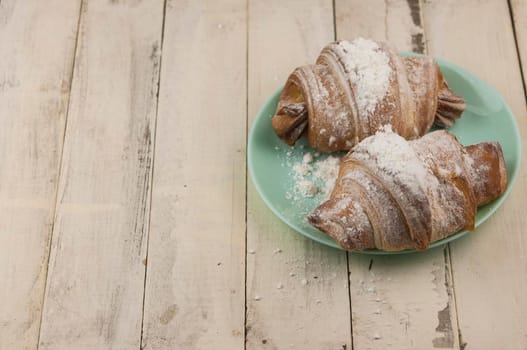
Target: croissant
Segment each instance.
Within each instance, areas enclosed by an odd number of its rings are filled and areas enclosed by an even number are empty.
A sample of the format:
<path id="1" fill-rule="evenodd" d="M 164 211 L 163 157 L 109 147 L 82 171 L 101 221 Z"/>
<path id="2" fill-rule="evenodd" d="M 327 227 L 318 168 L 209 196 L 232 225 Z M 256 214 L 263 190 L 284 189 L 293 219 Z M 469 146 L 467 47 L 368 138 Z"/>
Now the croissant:
<path id="1" fill-rule="evenodd" d="M 407 139 L 413 139 L 424 135 L 434 123 L 440 126 L 451 126 L 461 115 L 465 107 L 464 99 L 451 91 L 438 66 L 432 58 L 427 56 L 400 57 L 394 50 L 384 43 L 359 38 L 351 42 L 341 41 L 331 43 L 323 49 L 315 64 L 297 68 L 289 77 L 280 96 L 276 112 L 272 119 L 272 125 L 277 135 L 287 144 L 293 145 L 306 129 L 309 143 L 315 150 L 328 151 L 348 150 L 363 139 L 375 133 L 382 125 L 390 124 L 394 131 Z"/>
<path id="2" fill-rule="evenodd" d="M 307 218 L 310 223 L 331 236 L 343 249 L 350 250 L 375 248 L 387 251 L 410 249 L 426 250 L 430 243 L 446 237 L 463 229 L 474 230 L 476 208 L 491 201 L 506 191 L 507 175 L 501 147 L 497 142 L 485 142 L 465 147 L 459 143 L 454 135 L 444 130 L 432 132 L 416 140 L 408 141 L 387 128 L 365 139 L 344 157 L 341 163 L 337 180 L 329 199 L 316 208 Z"/>

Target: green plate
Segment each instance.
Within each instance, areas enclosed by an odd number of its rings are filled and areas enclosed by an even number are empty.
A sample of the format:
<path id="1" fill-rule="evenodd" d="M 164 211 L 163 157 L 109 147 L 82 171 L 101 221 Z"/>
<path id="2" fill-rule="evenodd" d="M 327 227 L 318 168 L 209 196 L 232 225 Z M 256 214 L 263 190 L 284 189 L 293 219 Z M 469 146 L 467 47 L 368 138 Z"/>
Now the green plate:
<path id="1" fill-rule="evenodd" d="M 275 134 L 270 121 L 275 111 L 281 89 L 278 89 L 266 102 L 257 115 L 250 132 L 248 142 L 248 168 L 255 187 L 268 207 L 284 222 L 302 235 L 329 246 L 341 249 L 332 238 L 307 223 L 306 215 L 322 202 L 320 197 L 291 199 L 289 194 L 294 192 L 294 184 L 291 167 L 287 165 L 300 161 L 306 152 L 316 152 L 309 147 L 305 137 L 301 138 L 293 148 L 285 144 Z M 440 59 L 436 59 L 452 90 L 465 97 L 467 107 L 462 116 L 449 130 L 457 136 L 461 143 L 466 145 L 486 141 L 498 141 L 502 146 L 508 173 L 508 185 L 506 191 L 501 197 L 486 205 L 479 208 L 476 217 L 476 227 L 485 222 L 501 205 L 510 192 L 514 181 L 518 173 L 521 156 L 521 146 L 520 137 L 516 121 L 510 109 L 500 95 L 491 87 L 469 71 Z M 441 246 L 465 235 L 469 231 L 463 231 L 431 244 L 430 248 Z M 417 250 L 406 250 L 398 252 L 389 252 L 374 249 L 355 252 L 370 254 L 397 254 L 415 252 Z M 319 159 L 326 158 L 328 154 L 322 154 Z"/>

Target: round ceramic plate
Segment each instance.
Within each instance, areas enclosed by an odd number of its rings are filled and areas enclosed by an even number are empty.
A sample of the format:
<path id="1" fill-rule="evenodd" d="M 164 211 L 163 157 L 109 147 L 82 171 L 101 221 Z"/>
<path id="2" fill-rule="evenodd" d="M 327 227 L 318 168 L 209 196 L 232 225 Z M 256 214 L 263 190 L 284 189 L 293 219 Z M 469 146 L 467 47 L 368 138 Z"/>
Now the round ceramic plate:
<path id="1" fill-rule="evenodd" d="M 331 247 L 340 248 L 332 238 L 310 225 L 305 216 L 323 201 L 321 194 L 310 198 L 295 195 L 293 173 L 291 165 L 301 161 L 304 154 L 308 152 L 315 153 L 309 146 L 305 137 L 301 138 L 293 148 L 285 144 L 275 134 L 270 121 L 275 111 L 281 89 L 279 89 L 267 101 L 256 116 L 248 140 L 248 166 L 253 183 L 264 201 L 273 212 L 288 225 L 301 234 Z M 501 205 L 510 192 L 518 172 L 521 156 L 521 148 L 519 132 L 514 116 L 502 97 L 491 87 L 473 74 L 466 70 L 443 60 L 436 59 L 449 85 L 454 92 L 465 97 L 467 107 L 462 116 L 449 130 L 457 136 L 460 142 L 466 145 L 486 141 L 498 141 L 502 146 L 508 173 L 508 184 L 505 194 L 492 202 L 479 208 L 476 217 L 476 227 L 485 222 Z M 431 244 L 430 248 L 439 246 L 464 236 L 468 231 L 463 231 Z M 373 249 L 369 250 L 357 251 L 357 253 L 378 254 L 396 254 L 414 252 L 416 250 L 406 250 L 399 252 L 387 252 Z M 319 159 L 326 158 L 328 154 L 321 154 Z"/>

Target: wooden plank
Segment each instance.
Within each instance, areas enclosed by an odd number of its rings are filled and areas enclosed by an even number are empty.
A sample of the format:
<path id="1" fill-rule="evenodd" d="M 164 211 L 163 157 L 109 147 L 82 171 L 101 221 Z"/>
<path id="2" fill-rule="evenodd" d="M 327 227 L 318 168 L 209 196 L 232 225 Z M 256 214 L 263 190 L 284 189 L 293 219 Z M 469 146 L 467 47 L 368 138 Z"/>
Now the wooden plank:
<path id="1" fill-rule="evenodd" d="M 525 348 L 527 344 L 527 301 L 524 296 L 527 289 L 527 238 L 525 231 L 527 220 L 525 213 L 525 194 L 527 190 L 527 165 L 524 160 L 513 191 L 502 207 L 488 222 L 479 228 L 475 234 L 451 244 L 454 281 L 462 343 L 468 344 L 467 349 Z M 507 1 L 434 1 L 425 2 L 426 30 L 428 34 L 430 52 L 436 56 L 442 57 L 471 70 L 498 90 L 509 104 L 517 119 L 523 140 L 527 140 L 527 111 Z M 517 27 L 519 33 L 523 30 Z"/>
<path id="2" fill-rule="evenodd" d="M 246 344 L 248 349 L 351 349 L 351 338 L 346 253 L 329 248 L 304 238 L 290 229 L 268 210 L 249 180 L 248 198 L 247 246 L 249 253 L 247 257 L 247 325 Z M 268 1 L 251 0 L 249 4 L 249 80 L 248 118 L 252 120 L 263 103 L 285 80 L 295 67 L 313 62 L 324 45 L 334 39 L 332 1 L 319 1 L 289 2 L 285 7 L 282 0 Z"/>
<path id="3" fill-rule="evenodd" d="M 438 248 L 425 253 L 402 256 L 371 256 L 352 254 L 349 261 L 353 324 L 354 350 L 391 348 L 398 349 L 425 349 L 436 347 L 451 349 L 459 348 L 455 302 L 452 297 L 452 289 L 449 265 L 448 251 Z M 360 36 L 389 42 L 399 50 L 424 52 L 426 48 L 423 14 L 420 1 L 342 1 L 336 1 L 337 38 L 350 39 Z"/>
<path id="4" fill-rule="evenodd" d="M 163 17 L 163 3 L 158 1 L 131 2 L 94 0 L 84 3 L 81 17 L 80 32 L 65 142 L 44 307 L 39 349 L 139 349 L 140 343 L 146 250 L 152 159 L 152 149 L 156 111 L 161 32 Z"/>
<path id="5" fill-rule="evenodd" d="M 511 11 L 513 16 L 513 24 L 515 29 L 516 39 L 516 44 L 519 52 L 521 63 L 523 70 L 524 90 L 527 83 L 527 17 L 527 0 L 510 0 Z"/>
<path id="6" fill-rule="evenodd" d="M 0 349 L 34 349 L 37 345 L 42 303 L 46 274 L 59 168 L 72 72 L 80 1 L 25 1 L 3 0 L 0 5 L 0 155 L 2 163 L 0 170 L 0 281 Z"/>
<path id="7" fill-rule="evenodd" d="M 244 345 L 245 191 L 246 79 L 246 4 L 240 1 L 226 1 L 168 2 L 161 81 L 151 220 L 151 239 L 149 245 L 143 343 L 143 349 L 243 349 Z"/>

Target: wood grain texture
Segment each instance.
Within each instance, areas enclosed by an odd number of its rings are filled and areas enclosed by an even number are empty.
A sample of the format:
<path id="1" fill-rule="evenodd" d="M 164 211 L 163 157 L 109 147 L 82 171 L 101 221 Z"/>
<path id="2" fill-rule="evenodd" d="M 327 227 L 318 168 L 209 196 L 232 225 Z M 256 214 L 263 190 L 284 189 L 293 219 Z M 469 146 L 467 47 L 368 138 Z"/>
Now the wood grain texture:
<path id="1" fill-rule="evenodd" d="M 248 349 L 351 349 L 351 337 L 346 252 L 329 248 L 304 238 L 290 229 L 268 210 L 249 180 L 248 192 L 247 255 L 247 325 L 246 343 Z M 249 1 L 249 87 L 248 106 L 249 120 L 253 119 L 264 101 L 283 84 L 295 67 L 313 62 L 324 45 L 333 40 L 332 1 L 288 2 L 286 7 L 283 1 Z"/>
<path id="2" fill-rule="evenodd" d="M 80 1 L 24 1 L 5 0 L 0 3 L 0 159 L 2 163 L 0 172 L 0 349 L 35 349 L 37 345 L 44 288 L 60 161 L 74 55 Z"/>
<path id="3" fill-rule="evenodd" d="M 82 9 L 79 38 L 59 186 L 58 198 L 40 339 L 39 349 L 136 349 L 140 347 L 141 323 L 145 267 L 143 263 L 146 253 L 154 123 L 156 113 L 159 53 L 164 5 L 158 1 L 129 2 L 95 0 L 84 2 Z"/>
<path id="4" fill-rule="evenodd" d="M 527 66 L 527 0 L 510 0 L 511 11 L 513 16 L 513 24 L 515 29 L 516 39 L 516 44 L 519 52 L 521 63 L 523 70 L 524 90 L 527 83 L 527 72 L 526 74 Z"/>
<path id="5" fill-rule="evenodd" d="M 527 237 L 525 233 L 527 218 L 525 214 L 525 194 L 527 190 L 527 165 L 524 159 L 512 193 L 495 215 L 472 235 L 451 244 L 454 282 L 462 342 L 464 349 L 527 349 L 527 300 L 524 295 L 527 285 Z M 469 69 L 493 86 L 505 99 L 516 116 L 524 144 L 527 136 L 527 111 L 507 1 L 425 1 L 425 23 L 431 53 Z"/>
<path id="6" fill-rule="evenodd" d="M 438 248 L 424 253 L 401 256 L 370 256 L 351 254 L 349 261 L 351 294 L 353 321 L 353 333 L 354 349 L 427 349 L 436 347 L 450 349 L 459 349 L 455 302 L 453 298 L 448 253 L 446 249 Z M 351 39 L 361 36 L 389 42 L 399 50 L 414 51 L 424 53 L 426 48 L 423 14 L 420 1 L 345 1 L 336 0 L 337 39 Z"/>
<path id="7" fill-rule="evenodd" d="M 167 5 L 160 93 L 154 177 L 144 322 L 143 349 L 244 349 L 245 199 L 246 79 L 246 4 L 241 1 L 169 1 Z"/>

